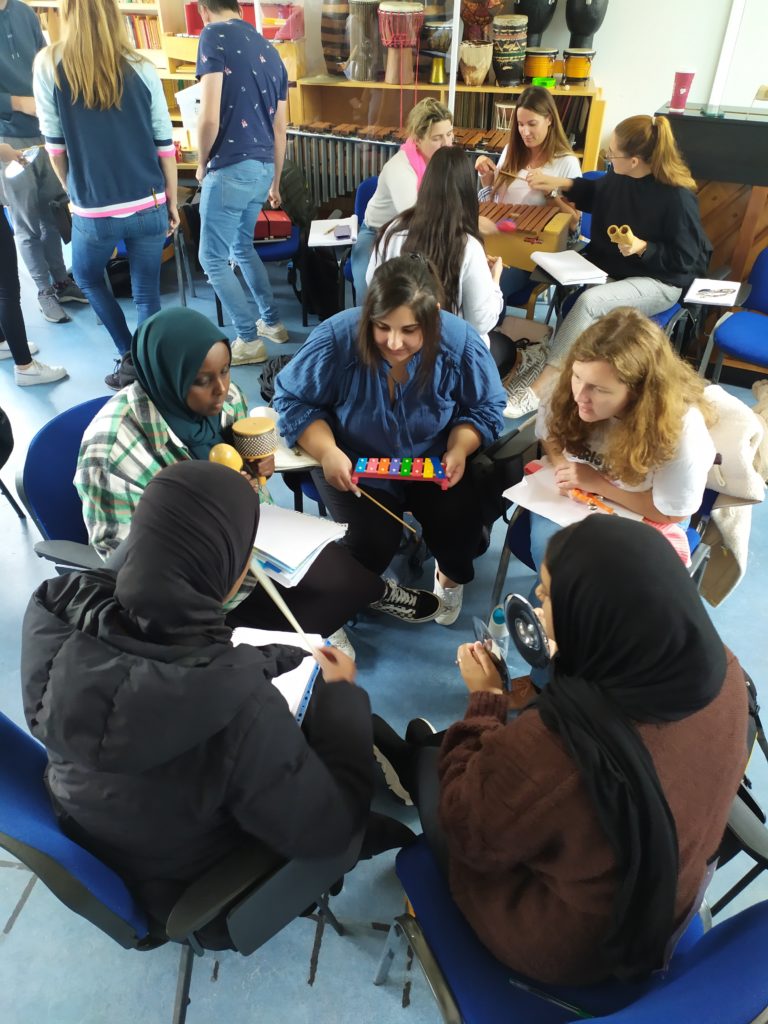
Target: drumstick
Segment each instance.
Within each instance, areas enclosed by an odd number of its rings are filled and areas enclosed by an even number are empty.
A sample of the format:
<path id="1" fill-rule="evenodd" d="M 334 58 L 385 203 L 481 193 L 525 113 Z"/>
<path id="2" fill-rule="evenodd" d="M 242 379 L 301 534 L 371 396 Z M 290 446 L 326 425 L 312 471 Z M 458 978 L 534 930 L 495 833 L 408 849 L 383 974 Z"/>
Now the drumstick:
<path id="1" fill-rule="evenodd" d="M 251 561 L 250 568 L 265 591 L 299 636 L 310 653 L 314 652 L 314 646 L 285 602 L 273 582 L 264 571 L 256 558 Z"/>
<path id="2" fill-rule="evenodd" d="M 515 179 L 527 180 L 527 175 L 516 173 L 511 172 L 501 169 L 497 169 L 497 173 L 500 175 Z"/>
<path id="3" fill-rule="evenodd" d="M 363 495 L 410 531 L 416 536 L 417 532 L 415 529 L 367 492 L 359 488 L 354 493 L 358 496 Z"/>

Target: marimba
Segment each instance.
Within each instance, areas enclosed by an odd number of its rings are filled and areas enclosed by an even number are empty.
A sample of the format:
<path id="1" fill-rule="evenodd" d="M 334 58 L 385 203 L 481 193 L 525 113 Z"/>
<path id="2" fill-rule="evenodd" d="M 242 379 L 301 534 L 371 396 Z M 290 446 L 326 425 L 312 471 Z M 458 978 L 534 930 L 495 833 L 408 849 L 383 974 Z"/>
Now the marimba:
<path id="1" fill-rule="evenodd" d="M 480 214 L 494 222 L 511 220 L 515 222 L 516 230 L 512 232 L 502 232 L 485 236 L 483 240 L 487 254 L 492 257 L 501 256 L 504 265 L 531 271 L 535 266 L 529 255 L 534 251 L 555 252 L 563 251 L 567 246 L 569 231 L 570 216 L 551 205 L 501 204 L 488 201 L 479 203 Z"/>

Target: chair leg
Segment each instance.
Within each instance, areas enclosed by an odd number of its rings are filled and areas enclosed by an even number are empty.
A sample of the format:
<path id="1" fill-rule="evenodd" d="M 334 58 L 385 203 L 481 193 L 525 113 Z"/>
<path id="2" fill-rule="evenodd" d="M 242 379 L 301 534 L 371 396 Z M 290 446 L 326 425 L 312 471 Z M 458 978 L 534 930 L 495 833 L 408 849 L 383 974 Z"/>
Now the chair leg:
<path id="1" fill-rule="evenodd" d="M 336 932 L 339 936 L 343 936 L 345 932 L 344 926 L 340 923 L 334 914 L 330 909 L 328 899 L 329 901 L 328 893 L 324 893 L 318 899 L 318 916 L 322 917 Z"/>
<path id="2" fill-rule="evenodd" d="M 6 498 L 20 519 L 24 520 L 26 517 L 24 513 L 9 490 L 0 478 L 0 491 Z"/>
<path id="3" fill-rule="evenodd" d="M 189 1003 L 189 993 L 194 961 L 194 953 L 191 947 L 185 944 L 181 947 L 181 951 L 178 974 L 172 1024 L 185 1024 L 187 1011 Z"/>
<path id="4" fill-rule="evenodd" d="M 178 227 L 173 231 L 174 260 L 176 272 L 177 288 L 180 299 L 180 304 L 186 308 L 186 294 L 182 263 L 182 254 L 179 240 L 181 236 Z"/>
<path id="5" fill-rule="evenodd" d="M 718 384 L 722 370 L 724 359 L 724 354 L 721 349 L 716 358 L 711 380 L 713 384 Z"/>
<path id="6" fill-rule="evenodd" d="M 217 321 L 218 327 L 223 327 L 224 325 L 223 311 L 221 302 L 217 294 L 214 292 L 216 311 Z"/>
<path id="7" fill-rule="evenodd" d="M 374 985 L 382 985 L 387 981 L 394 958 L 402 951 L 405 944 L 405 937 L 401 929 L 395 921 L 389 930 L 385 946 L 373 981 Z"/>

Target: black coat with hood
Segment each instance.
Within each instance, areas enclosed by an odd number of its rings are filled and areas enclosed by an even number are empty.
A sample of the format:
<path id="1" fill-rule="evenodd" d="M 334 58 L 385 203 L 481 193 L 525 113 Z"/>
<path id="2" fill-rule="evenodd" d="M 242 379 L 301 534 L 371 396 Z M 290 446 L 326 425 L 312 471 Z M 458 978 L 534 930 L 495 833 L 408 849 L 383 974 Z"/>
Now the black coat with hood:
<path id="1" fill-rule="evenodd" d="M 33 594 L 24 619 L 21 673 L 25 714 L 31 732 L 48 750 L 47 785 L 64 829 L 121 873 L 150 912 L 161 919 L 182 885 L 242 842 L 244 834 L 253 835 L 286 856 L 321 856 L 342 850 L 368 812 L 372 786 L 370 706 L 366 692 L 345 682 L 317 686 L 306 738 L 270 678 L 295 666 L 304 655 L 296 649 L 277 645 L 265 649 L 219 642 L 202 649 L 156 643 L 128 629 L 115 596 L 115 573 L 100 570 L 47 580 Z"/>

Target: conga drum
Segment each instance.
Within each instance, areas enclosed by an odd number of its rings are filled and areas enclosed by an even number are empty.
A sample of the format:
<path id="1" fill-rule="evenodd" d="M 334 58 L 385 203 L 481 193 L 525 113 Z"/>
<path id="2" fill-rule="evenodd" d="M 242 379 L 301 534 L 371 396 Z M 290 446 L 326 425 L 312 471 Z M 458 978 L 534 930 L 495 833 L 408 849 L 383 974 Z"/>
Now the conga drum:
<path id="1" fill-rule="evenodd" d="M 526 50 L 524 66 L 524 80 L 529 83 L 533 78 L 548 78 L 554 76 L 555 61 L 559 52 L 557 48 L 529 47 Z"/>
<path id="2" fill-rule="evenodd" d="M 597 50 L 585 48 L 566 48 L 564 52 L 564 81 L 571 84 L 578 84 L 588 82 L 591 77 L 591 66 Z"/>
<path id="3" fill-rule="evenodd" d="M 349 16 L 349 5 L 348 0 L 337 2 L 323 2 L 321 9 L 321 43 L 325 63 L 328 74 L 333 75 L 343 75 L 349 56 L 349 46 L 347 30 L 347 23 Z"/>
<path id="4" fill-rule="evenodd" d="M 493 54 L 492 63 L 498 86 L 509 86 L 518 84 L 522 81 L 526 51 L 527 27 L 527 15 L 501 15 L 493 19 Z"/>
<path id="5" fill-rule="evenodd" d="M 414 81 L 413 50 L 418 48 L 420 34 L 424 18 L 424 4 L 402 0 L 386 0 L 379 4 L 378 13 L 379 29 L 382 42 L 387 49 L 387 56 L 385 82 L 389 84 L 409 84 Z"/>
<path id="6" fill-rule="evenodd" d="M 384 70 L 384 55 L 378 31 L 377 16 L 378 0 L 349 0 L 349 57 L 346 73 L 348 79 L 358 81 L 376 81 Z"/>

